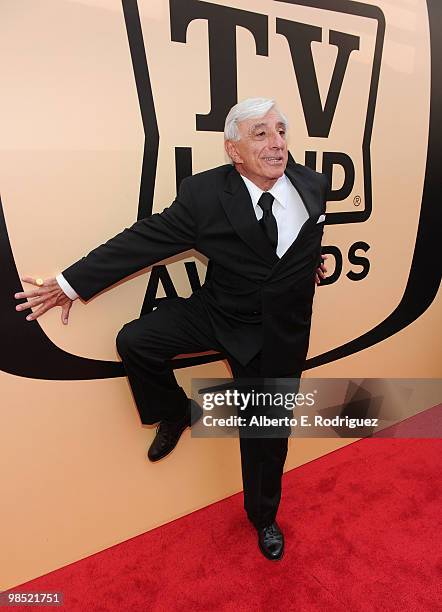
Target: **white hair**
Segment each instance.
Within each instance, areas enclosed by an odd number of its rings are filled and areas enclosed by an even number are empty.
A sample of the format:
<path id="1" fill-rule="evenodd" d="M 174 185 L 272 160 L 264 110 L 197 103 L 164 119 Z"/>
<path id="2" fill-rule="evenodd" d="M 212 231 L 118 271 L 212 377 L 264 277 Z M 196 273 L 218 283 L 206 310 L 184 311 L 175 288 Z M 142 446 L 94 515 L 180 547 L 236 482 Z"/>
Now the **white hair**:
<path id="1" fill-rule="evenodd" d="M 249 98 L 238 103 L 231 108 L 225 120 L 224 135 L 225 139 L 236 141 L 240 140 L 240 136 L 238 128 L 238 123 L 247 119 L 254 118 L 260 118 L 267 114 L 273 108 L 278 112 L 287 130 L 288 122 L 284 114 L 277 108 L 275 100 L 266 98 Z"/>

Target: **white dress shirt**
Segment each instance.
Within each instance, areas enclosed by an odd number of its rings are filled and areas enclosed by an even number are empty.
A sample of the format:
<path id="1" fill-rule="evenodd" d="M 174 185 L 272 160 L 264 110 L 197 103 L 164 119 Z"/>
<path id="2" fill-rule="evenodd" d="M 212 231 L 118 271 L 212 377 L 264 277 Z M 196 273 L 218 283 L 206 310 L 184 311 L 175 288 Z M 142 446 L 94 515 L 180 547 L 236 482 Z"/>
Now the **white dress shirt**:
<path id="1" fill-rule="evenodd" d="M 286 175 L 284 173 L 276 182 L 269 191 L 274 197 L 272 211 L 277 223 L 278 231 L 278 240 L 276 252 L 279 257 L 282 257 L 294 241 L 303 225 L 307 220 L 309 215 L 298 192 Z M 260 196 L 265 192 L 247 178 L 241 175 L 250 195 L 254 211 L 258 221 L 262 218 L 263 212 L 258 203 Z M 56 280 L 62 290 L 71 300 L 76 300 L 79 296 L 61 273 L 56 276 Z"/>
<path id="2" fill-rule="evenodd" d="M 282 257 L 297 237 L 300 230 L 303 225 L 307 220 L 309 216 L 304 204 L 297 190 L 284 173 L 276 182 L 269 191 L 274 197 L 272 209 L 273 214 L 276 220 L 278 231 L 278 240 L 276 252 L 279 257 Z M 249 192 L 252 202 L 255 214 L 258 220 L 262 218 L 263 212 L 260 206 L 258 206 L 258 200 L 264 192 L 249 179 L 241 175 L 244 182 Z"/>

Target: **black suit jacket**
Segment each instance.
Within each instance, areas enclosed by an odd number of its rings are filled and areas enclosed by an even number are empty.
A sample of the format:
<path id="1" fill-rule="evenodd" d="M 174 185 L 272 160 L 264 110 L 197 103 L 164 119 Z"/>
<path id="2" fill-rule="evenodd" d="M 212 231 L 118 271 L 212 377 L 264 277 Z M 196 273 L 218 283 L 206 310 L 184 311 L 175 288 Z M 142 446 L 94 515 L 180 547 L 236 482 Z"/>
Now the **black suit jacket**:
<path id="1" fill-rule="evenodd" d="M 273 251 L 256 218 L 248 191 L 240 175 L 232 165 L 225 165 L 183 179 L 175 202 L 162 212 L 140 220 L 62 272 L 65 278 L 85 301 L 126 276 L 178 253 L 194 248 L 210 259 L 206 282 L 197 293 L 208 312 L 218 340 L 232 356 L 245 365 L 261 349 L 265 376 L 283 376 L 302 372 L 308 348 L 313 297 L 315 288 L 315 272 L 320 260 L 320 249 L 324 223 L 317 223 L 319 216 L 324 215 L 328 184 L 325 176 L 290 160 L 285 172 L 298 191 L 309 214 L 296 239 L 280 260 Z"/>

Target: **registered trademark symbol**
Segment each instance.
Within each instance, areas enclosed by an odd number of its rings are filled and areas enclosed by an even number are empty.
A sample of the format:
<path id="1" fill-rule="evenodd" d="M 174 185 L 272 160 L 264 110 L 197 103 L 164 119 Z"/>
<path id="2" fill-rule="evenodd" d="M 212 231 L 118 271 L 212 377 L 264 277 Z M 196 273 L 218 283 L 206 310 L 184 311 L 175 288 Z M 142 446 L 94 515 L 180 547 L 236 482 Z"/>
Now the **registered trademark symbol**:
<path id="1" fill-rule="evenodd" d="M 354 206 L 359 206 L 361 203 L 361 197 L 358 195 L 356 195 L 353 200 Z"/>

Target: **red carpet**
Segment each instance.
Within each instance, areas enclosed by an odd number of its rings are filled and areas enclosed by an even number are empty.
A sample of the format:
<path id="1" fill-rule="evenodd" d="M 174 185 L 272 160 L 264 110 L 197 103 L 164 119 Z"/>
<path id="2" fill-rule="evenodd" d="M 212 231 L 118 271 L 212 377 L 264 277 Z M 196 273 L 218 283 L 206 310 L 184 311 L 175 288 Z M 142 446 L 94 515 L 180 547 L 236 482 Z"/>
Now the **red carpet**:
<path id="1" fill-rule="evenodd" d="M 135 612 L 186 611 L 311 611 L 435 611 L 441 609 L 440 488 L 442 440 L 392 439 L 364 439 L 289 472 L 284 476 L 284 494 L 279 521 L 286 534 L 286 551 L 282 562 L 269 562 L 257 550 L 256 538 L 242 510 L 242 497 L 237 495 L 14 589 L 18 591 L 62 591 L 66 600 L 62 609 L 70 612 L 127 611 Z M 32 609 L 19 606 L 12 610 Z"/>

